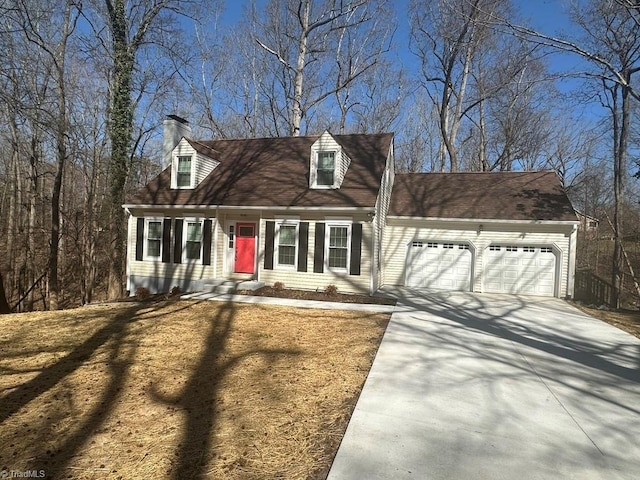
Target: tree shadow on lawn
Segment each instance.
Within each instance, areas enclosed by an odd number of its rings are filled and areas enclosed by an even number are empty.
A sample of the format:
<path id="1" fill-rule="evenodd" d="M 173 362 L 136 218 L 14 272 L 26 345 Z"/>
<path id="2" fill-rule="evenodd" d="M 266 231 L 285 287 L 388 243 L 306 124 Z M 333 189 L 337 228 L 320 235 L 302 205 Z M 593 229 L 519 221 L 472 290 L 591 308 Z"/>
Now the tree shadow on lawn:
<path id="1" fill-rule="evenodd" d="M 161 315 L 164 304 L 152 303 L 137 303 L 115 315 L 112 320 L 102 327 L 60 359 L 41 369 L 35 377 L 19 386 L 0 399 L 0 424 L 6 421 L 17 412 L 56 386 L 64 386 L 66 379 L 79 369 L 85 366 L 102 348 L 106 347 L 109 381 L 100 400 L 68 437 L 57 442 L 55 447 L 45 450 L 42 446 L 54 440 L 50 436 L 57 422 L 73 419 L 74 407 L 70 400 L 57 402 L 54 409 L 47 409 L 45 421 L 40 425 L 23 425 L 28 431 L 37 430 L 35 434 L 43 443 L 30 446 L 37 450 L 27 466 L 30 470 L 44 470 L 48 478 L 59 478 L 70 461 L 100 427 L 112 411 L 125 383 L 137 349 L 137 342 L 127 328 L 143 319 L 148 320 Z M 102 312 L 81 317 L 84 322 L 105 314 Z M 38 352 L 20 352 L 25 358 Z M 149 316 L 149 310 L 160 313 Z M 136 337 L 145 331 L 144 329 L 136 332 Z"/>
<path id="2" fill-rule="evenodd" d="M 55 387 L 62 389 L 61 397 L 68 393 L 68 399 L 59 400 L 52 405 L 46 405 L 36 424 L 20 425 L 35 436 L 34 444 L 26 446 L 35 452 L 25 467 L 31 470 L 45 470 L 47 478 L 62 478 L 74 458 L 105 425 L 121 399 L 126 387 L 141 339 L 157 317 L 174 314 L 178 311 L 190 308 L 193 302 L 166 312 L 166 303 L 146 303 L 136 304 L 115 315 L 110 321 L 54 363 L 38 370 L 35 377 L 21 384 L 0 399 L 0 424 Z M 297 350 L 263 350 L 249 349 L 238 355 L 222 360 L 236 315 L 234 304 L 211 304 L 212 311 L 217 313 L 207 322 L 210 326 L 206 338 L 203 331 L 204 349 L 183 390 L 173 398 L 164 397 L 152 386 L 151 399 L 181 408 L 185 417 L 182 438 L 175 453 L 177 463 L 171 475 L 175 478 L 197 478 L 203 475 L 211 445 L 211 438 L 216 426 L 215 404 L 220 382 L 229 370 L 248 356 L 259 354 L 273 360 L 282 355 L 297 355 Z M 97 355 L 104 355 L 105 359 L 98 362 L 106 367 L 106 385 L 100 387 L 101 396 L 90 410 L 78 418 L 78 407 L 71 398 L 77 391 L 65 390 L 68 377 L 94 360 Z M 59 422 L 73 422 L 73 426 L 63 438 L 51 438 Z M 6 464 L 10 460 L 10 444 L 6 441 L 0 454 Z M 195 346 L 176 343 L 175 348 L 188 349 Z M 20 352 L 25 358 L 38 352 Z M 82 320 L 92 319 L 90 314 Z M 136 329 L 130 328 L 137 323 Z"/>
<path id="3" fill-rule="evenodd" d="M 218 420 L 216 409 L 221 382 L 229 371 L 249 356 L 258 354 L 271 362 L 282 356 L 299 355 L 298 350 L 250 349 L 233 356 L 225 356 L 228 341 L 233 325 L 236 309 L 235 304 L 227 301 L 217 309 L 217 313 L 209 322 L 210 328 L 205 341 L 205 348 L 182 391 L 174 396 L 162 395 L 156 386 L 152 387 L 151 395 L 154 400 L 180 408 L 186 417 L 181 440 L 176 453 L 177 462 L 171 473 L 171 477 L 177 480 L 188 478 L 200 478 L 204 476 L 204 470 L 215 454 L 212 450 L 212 441 Z"/>

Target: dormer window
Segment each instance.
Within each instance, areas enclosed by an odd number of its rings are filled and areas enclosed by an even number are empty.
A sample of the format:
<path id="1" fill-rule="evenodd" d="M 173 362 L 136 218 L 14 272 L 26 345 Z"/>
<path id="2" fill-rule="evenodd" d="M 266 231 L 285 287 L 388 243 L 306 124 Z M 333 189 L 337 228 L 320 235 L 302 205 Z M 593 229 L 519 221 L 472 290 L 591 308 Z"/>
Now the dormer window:
<path id="1" fill-rule="evenodd" d="M 190 188 L 192 183 L 191 179 L 192 175 L 192 156 L 179 156 L 177 159 L 177 165 L 176 186 L 179 188 Z"/>
<path id="2" fill-rule="evenodd" d="M 335 152 L 331 151 L 318 151 L 317 174 L 317 185 L 322 186 L 333 186 L 335 181 Z"/>
<path id="3" fill-rule="evenodd" d="M 325 132 L 311 145 L 309 162 L 310 166 L 309 171 L 309 187 L 312 189 L 339 189 L 343 182 L 351 161 L 345 152 L 343 148 L 329 132 Z"/>

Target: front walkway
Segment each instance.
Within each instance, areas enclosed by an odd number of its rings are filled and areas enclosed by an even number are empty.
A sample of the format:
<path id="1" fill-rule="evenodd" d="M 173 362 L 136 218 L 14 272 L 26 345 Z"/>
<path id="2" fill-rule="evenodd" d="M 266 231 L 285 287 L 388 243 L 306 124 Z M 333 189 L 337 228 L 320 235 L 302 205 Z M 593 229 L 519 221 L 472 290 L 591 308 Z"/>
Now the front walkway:
<path id="1" fill-rule="evenodd" d="M 247 303 L 265 305 L 276 305 L 303 308 L 333 310 L 345 310 L 362 311 L 376 313 L 392 313 L 396 307 L 390 305 L 368 304 L 306 300 L 247 295 L 239 294 L 226 294 L 207 292 L 200 292 L 182 295 L 180 299 L 200 300 L 230 302 Z"/>
<path id="2" fill-rule="evenodd" d="M 393 479 L 604 479 L 637 479 L 640 474 L 640 340 L 576 310 L 559 299 L 448 292 L 420 293 L 408 290 L 397 290 L 403 297 L 389 325 L 329 475 L 328 480 Z"/>

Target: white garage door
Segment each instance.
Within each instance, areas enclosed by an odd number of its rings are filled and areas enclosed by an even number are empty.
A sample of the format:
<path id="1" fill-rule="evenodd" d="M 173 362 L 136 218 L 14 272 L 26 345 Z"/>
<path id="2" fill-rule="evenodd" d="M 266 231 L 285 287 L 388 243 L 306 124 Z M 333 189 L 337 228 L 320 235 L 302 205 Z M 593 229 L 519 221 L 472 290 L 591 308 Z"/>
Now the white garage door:
<path id="1" fill-rule="evenodd" d="M 556 257 L 550 247 L 491 245 L 485 255 L 484 266 L 484 291 L 492 293 L 506 293 L 547 296 L 554 296 L 555 287 Z"/>
<path id="2" fill-rule="evenodd" d="M 407 261 L 407 272 L 406 285 L 412 287 L 469 291 L 471 286 L 471 276 L 472 254 L 467 244 L 419 241 L 413 241 L 409 247 Z"/>

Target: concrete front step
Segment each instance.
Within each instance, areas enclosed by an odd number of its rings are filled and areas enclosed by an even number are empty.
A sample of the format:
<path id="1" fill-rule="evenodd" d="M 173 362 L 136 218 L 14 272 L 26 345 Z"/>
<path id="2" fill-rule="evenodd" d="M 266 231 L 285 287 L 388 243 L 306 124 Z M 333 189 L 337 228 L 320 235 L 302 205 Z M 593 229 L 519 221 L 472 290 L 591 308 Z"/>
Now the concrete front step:
<path id="1" fill-rule="evenodd" d="M 204 283 L 203 291 L 224 294 L 228 294 L 233 293 L 239 290 L 256 290 L 264 286 L 266 282 L 261 282 L 253 280 L 240 280 L 218 279 L 214 279 Z"/>

